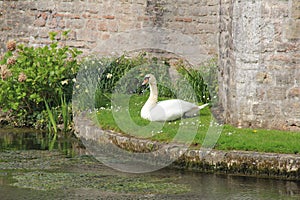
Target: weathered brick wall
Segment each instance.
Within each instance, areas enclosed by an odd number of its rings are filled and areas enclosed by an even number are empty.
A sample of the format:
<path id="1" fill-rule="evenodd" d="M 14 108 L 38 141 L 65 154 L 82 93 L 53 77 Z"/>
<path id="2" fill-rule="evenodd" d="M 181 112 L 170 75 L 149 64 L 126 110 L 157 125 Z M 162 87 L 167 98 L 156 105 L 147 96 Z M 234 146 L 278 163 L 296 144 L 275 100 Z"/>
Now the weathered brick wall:
<path id="1" fill-rule="evenodd" d="M 182 34 L 193 37 L 198 42 L 202 49 L 201 54 L 206 55 L 217 55 L 218 9 L 218 0 L 205 1 L 201 0 L 188 1 L 182 0 L 178 1 L 154 0 L 116 0 L 112 1 L 104 0 L 52 0 L 44 1 L 21 0 L 19 1 L 0 1 L 1 12 L 0 21 L 0 44 L 1 51 L 5 51 L 5 42 L 9 39 L 14 39 L 34 45 L 49 44 L 48 34 L 51 30 L 59 33 L 57 37 L 60 40 L 60 33 L 64 30 L 71 30 L 67 44 L 72 47 L 80 48 L 86 54 L 97 51 L 101 51 L 102 43 L 108 40 L 115 41 L 114 38 L 125 32 L 148 28 L 148 29 L 155 28 L 166 29 L 169 31 L 175 31 Z M 126 51 L 131 48 L 132 43 L 128 42 L 121 47 L 127 47 Z M 142 42 L 148 38 L 140 38 Z M 119 43 L 126 41 L 116 41 Z"/>
<path id="2" fill-rule="evenodd" d="M 221 29 L 220 40 L 220 54 L 219 54 L 221 70 L 220 77 L 220 93 L 226 121 L 240 126 L 253 127 L 262 127 L 283 129 L 300 130 L 300 2 L 297 0 L 291 0 L 285 1 L 273 0 L 265 1 L 261 0 L 247 1 L 221 0 L 221 6 L 220 25 Z"/>

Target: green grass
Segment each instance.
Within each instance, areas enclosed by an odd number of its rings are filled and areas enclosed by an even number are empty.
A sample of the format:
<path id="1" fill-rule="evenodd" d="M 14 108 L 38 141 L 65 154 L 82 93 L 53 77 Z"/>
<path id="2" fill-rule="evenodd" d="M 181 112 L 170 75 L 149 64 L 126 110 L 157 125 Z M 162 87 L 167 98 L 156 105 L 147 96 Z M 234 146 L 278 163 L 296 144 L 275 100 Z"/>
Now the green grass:
<path id="1" fill-rule="evenodd" d="M 166 142 L 174 141 L 177 142 L 187 142 L 192 141 L 191 148 L 198 150 L 203 142 L 210 124 L 212 115 L 208 107 L 202 110 L 199 117 L 163 123 L 157 122 L 152 123 L 140 117 L 140 111 L 147 98 L 147 95 L 140 96 L 136 95 L 132 95 L 130 99 L 122 98 L 118 104 L 119 105 L 128 105 L 127 102 L 129 102 L 129 113 L 124 106 L 124 110 L 116 105 L 116 110 L 108 108 L 100 108 L 97 112 L 97 120 L 101 128 L 111 130 L 139 138 L 146 138 L 152 140 Z M 264 152 L 270 152 L 283 153 L 298 154 L 300 151 L 300 132 L 293 132 L 273 130 L 253 129 L 241 129 L 228 125 L 224 125 L 220 136 L 215 146 L 215 149 L 222 150 L 240 150 Z M 178 138 L 179 126 L 182 132 Z M 199 125 L 197 130 L 195 130 L 196 125 Z"/>

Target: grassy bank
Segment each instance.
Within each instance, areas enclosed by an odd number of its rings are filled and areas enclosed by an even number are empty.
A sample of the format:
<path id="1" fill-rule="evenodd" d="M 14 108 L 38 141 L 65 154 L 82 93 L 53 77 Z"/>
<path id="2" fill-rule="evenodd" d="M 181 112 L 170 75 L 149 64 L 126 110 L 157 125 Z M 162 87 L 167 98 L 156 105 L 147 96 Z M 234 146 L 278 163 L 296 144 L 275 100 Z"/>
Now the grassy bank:
<path id="1" fill-rule="evenodd" d="M 216 149 L 221 150 L 244 150 L 248 151 L 271 152 L 281 153 L 298 154 L 300 151 L 300 132 L 293 132 L 273 130 L 255 129 L 242 129 L 234 127 L 230 125 L 224 125 L 220 136 L 215 146 Z M 97 112 L 97 120 L 102 129 L 109 129 L 129 135 L 142 138 L 146 138 L 157 141 L 168 142 L 172 140 L 178 132 L 178 127 L 183 123 L 180 121 L 168 122 L 163 125 L 162 129 L 155 130 L 155 128 L 148 131 L 137 131 L 136 124 L 142 129 L 150 123 L 140 117 L 140 111 L 147 98 L 147 95 L 133 95 L 130 100 L 129 107 L 129 111 L 133 124 L 131 128 L 128 122 L 126 130 L 120 128 L 119 124 L 115 121 L 112 110 L 117 114 L 117 112 L 121 112 L 121 108 L 117 110 L 102 107 Z M 197 133 L 192 143 L 191 148 L 200 148 L 203 142 L 210 124 L 211 118 L 211 113 L 209 108 L 204 108 L 201 112 L 200 116 L 184 122 L 186 127 L 192 128 L 198 125 Z"/>

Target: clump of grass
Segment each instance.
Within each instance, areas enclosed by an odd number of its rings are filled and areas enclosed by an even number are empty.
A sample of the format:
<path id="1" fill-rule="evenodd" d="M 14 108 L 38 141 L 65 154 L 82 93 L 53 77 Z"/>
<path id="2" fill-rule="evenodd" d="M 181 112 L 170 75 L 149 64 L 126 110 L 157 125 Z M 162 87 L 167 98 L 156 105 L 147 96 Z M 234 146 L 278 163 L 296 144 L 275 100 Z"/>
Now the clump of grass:
<path id="1" fill-rule="evenodd" d="M 256 129 L 246 128 L 242 128 L 242 129 L 234 127 L 230 125 L 225 125 L 221 136 L 217 144 L 216 148 L 223 150 L 242 150 L 251 151 L 266 152 L 283 153 L 298 154 L 300 150 L 300 144 L 299 146 L 300 136 L 299 132 L 282 131 L 276 130 Z"/>

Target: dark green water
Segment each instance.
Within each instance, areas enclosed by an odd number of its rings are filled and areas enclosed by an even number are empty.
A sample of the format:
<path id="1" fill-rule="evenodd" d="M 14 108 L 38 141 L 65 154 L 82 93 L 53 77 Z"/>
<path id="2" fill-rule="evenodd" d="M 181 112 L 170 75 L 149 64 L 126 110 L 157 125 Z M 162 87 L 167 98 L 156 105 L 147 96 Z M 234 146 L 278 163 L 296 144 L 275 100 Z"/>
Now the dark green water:
<path id="1" fill-rule="evenodd" d="M 52 144 L 53 138 L 46 133 L 31 131 L 33 130 L 0 129 L 0 200 L 21 200 L 28 199 L 32 200 L 39 199 L 45 200 L 49 199 L 229 199 L 300 199 L 300 182 L 222 175 L 207 174 L 168 169 L 168 168 L 148 174 L 129 174 L 118 172 L 103 165 L 98 161 L 89 156 L 78 140 L 71 135 L 67 135 L 57 138 L 53 146 L 53 150 L 49 152 L 49 148 Z"/>

